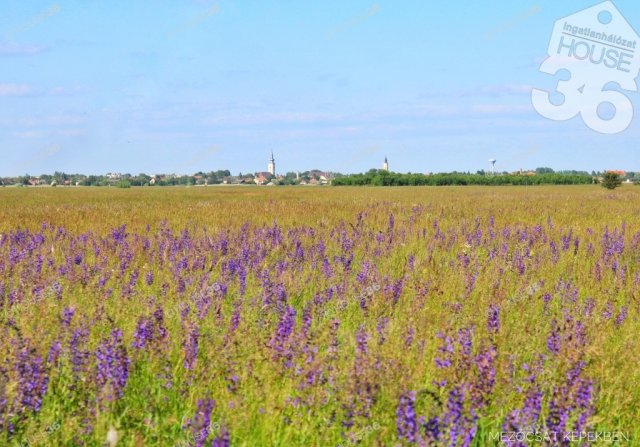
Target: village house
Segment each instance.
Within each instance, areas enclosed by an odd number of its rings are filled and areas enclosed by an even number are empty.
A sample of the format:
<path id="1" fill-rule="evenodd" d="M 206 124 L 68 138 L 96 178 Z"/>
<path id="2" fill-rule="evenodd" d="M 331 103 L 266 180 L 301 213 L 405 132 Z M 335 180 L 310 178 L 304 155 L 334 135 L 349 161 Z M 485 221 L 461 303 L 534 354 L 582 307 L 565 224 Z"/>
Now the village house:
<path id="1" fill-rule="evenodd" d="M 268 183 L 273 177 L 273 175 L 269 172 L 259 172 L 255 174 L 254 182 L 258 185 L 264 185 Z"/>

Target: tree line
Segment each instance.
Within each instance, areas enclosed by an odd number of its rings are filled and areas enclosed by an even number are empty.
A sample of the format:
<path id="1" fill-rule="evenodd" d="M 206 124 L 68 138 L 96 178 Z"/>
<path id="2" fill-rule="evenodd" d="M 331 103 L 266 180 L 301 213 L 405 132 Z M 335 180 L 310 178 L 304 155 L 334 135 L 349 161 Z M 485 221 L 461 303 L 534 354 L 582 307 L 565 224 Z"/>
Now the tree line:
<path id="1" fill-rule="evenodd" d="M 332 185 L 337 186 L 448 186 L 481 185 L 493 186 L 500 185 L 568 185 L 591 184 L 596 182 L 594 177 L 586 173 L 577 174 L 547 173 L 533 175 L 501 174 L 492 175 L 488 174 L 454 173 L 440 173 L 428 175 L 416 173 L 397 173 L 380 170 L 371 170 L 366 173 L 343 176 L 333 179 Z"/>

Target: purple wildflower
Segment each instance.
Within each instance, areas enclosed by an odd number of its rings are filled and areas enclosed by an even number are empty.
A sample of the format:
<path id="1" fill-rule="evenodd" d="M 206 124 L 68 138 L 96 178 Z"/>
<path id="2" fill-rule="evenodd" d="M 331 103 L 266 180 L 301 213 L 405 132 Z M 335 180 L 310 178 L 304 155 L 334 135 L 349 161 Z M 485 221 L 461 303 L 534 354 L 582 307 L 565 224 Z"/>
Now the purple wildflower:
<path id="1" fill-rule="evenodd" d="M 405 338 L 405 346 L 410 347 L 413 343 L 415 335 L 415 330 L 412 326 L 407 332 Z"/>
<path id="2" fill-rule="evenodd" d="M 230 442 L 230 436 L 228 431 L 224 426 L 223 428 L 222 426 L 220 435 L 215 438 L 212 442 L 211 447 L 230 447 L 231 443 Z"/>
<path id="3" fill-rule="evenodd" d="M 396 416 L 396 420 L 398 436 L 400 440 L 406 439 L 410 443 L 415 443 L 419 432 L 415 410 L 415 392 L 413 391 L 400 395 L 400 404 L 397 407 Z"/>
<path id="4" fill-rule="evenodd" d="M 239 301 L 234 305 L 234 309 L 230 322 L 229 332 L 235 332 L 239 325 L 241 320 L 241 301 Z"/>
<path id="5" fill-rule="evenodd" d="M 499 332 L 500 324 L 500 306 L 496 304 L 490 304 L 488 314 L 487 329 L 490 334 L 496 334 Z"/>
<path id="6" fill-rule="evenodd" d="M 361 355 L 366 355 L 368 350 L 367 346 L 367 342 L 369 337 L 364 326 L 361 326 L 357 332 L 356 337 L 357 350 Z"/>
<path id="7" fill-rule="evenodd" d="M 477 372 L 477 376 L 473 384 L 471 397 L 474 408 L 480 408 L 486 406 L 488 403 L 494 388 L 496 372 L 495 367 L 495 362 L 497 355 L 497 351 L 494 345 L 491 345 L 475 357 L 475 364 Z"/>
<path id="8" fill-rule="evenodd" d="M 622 306 L 617 317 L 616 318 L 615 322 L 615 326 L 619 328 L 624 322 L 626 320 L 628 313 L 629 305 L 624 305 L 626 306 Z"/>
<path id="9" fill-rule="evenodd" d="M 542 399 L 543 395 L 537 386 L 533 386 L 528 391 L 522 408 L 513 410 L 506 418 L 503 427 L 503 431 L 507 433 L 527 433 L 533 431 L 537 425 L 540 417 L 542 406 Z M 504 444 L 513 447 L 526 447 L 526 444 L 520 441 L 511 441 Z"/>
<path id="10" fill-rule="evenodd" d="M 96 351 L 97 365 L 97 372 L 96 381 L 99 386 L 106 395 L 106 400 L 114 400 L 122 397 L 129 375 L 129 367 L 130 361 L 125 347 L 122 341 L 122 332 L 116 328 L 111 333 L 109 338 L 103 340 L 98 347 Z"/>
<path id="11" fill-rule="evenodd" d="M 288 368 L 291 366 L 293 354 L 291 344 L 289 340 L 294 328 L 295 324 L 296 310 L 292 307 L 288 305 L 282 315 L 275 333 L 270 341 L 270 346 L 274 351 L 274 359 L 284 359 L 284 367 Z"/>
<path id="12" fill-rule="evenodd" d="M 435 357 L 435 363 L 436 367 L 442 369 L 450 367 L 452 365 L 453 357 L 455 350 L 451 338 L 447 336 L 440 332 L 437 336 L 443 341 L 443 345 L 438 348 L 439 355 Z"/>
<path id="13" fill-rule="evenodd" d="M 613 304 L 610 302 L 612 301 L 607 301 L 607 303 L 605 309 L 602 314 L 603 317 L 608 320 L 612 318 L 613 312 Z"/>
<path id="14" fill-rule="evenodd" d="M 445 412 L 442 418 L 443 425 L 448 429 L 449 441 L 451 446 L 457 446 L 459 438 L 463 435 L 465 422 L 464 411 L 464 390 L 459 386 L 455 386 L 449 393 Z"/>
<path id="15" fill-rule="evenodd" d="M 145 317 L 141 317 L 138 321 L 134 335 L 134 340 L 131 345 L 133 348 L 140 349 L 144 348 L 146 344 L 152 341 L 153 335 L 153 327 L 152 323 L 150 319 Z"/>
<path id="16" fill-rule="evenodd" d="M 198 327 L 194 325 L 190 327 L 187 331 L 186 337 L 183 343 L 183 347 L 185 355 L 184 363 L 183 364 L 185 369 L 189 370 L 193 370 L 197 359 L 199 344 L 199 332 Z"/>
<path id="17" fill-rule="evenodd" d="M 560 351 L 561 345 L 561 339 L 560 330 L 556 318 L 552 322 L 552 329 L 550 334 L 547 340 L 547 346 L 550 352 L 557 355 Z"/>
<path id="18" fill-rule="evenodd" d="M 211 431 L 211 416 L 215 403 L 213 399 L 208 398 L 199 400 L 197 406 L 197 411 L 195 415 L 187 421 L 185 428 L 190 428 L 193 439 L 195 441 L 193 445 L 196 447 L 203 447 Z"/>
<path id="19" fill-rule="evenodd" d="M 26 412 L 37 412 L 40 410 L 44 396 L 48 389 L 49 379 L 42 357 L 38 356 L 34 348 L 30 346 L 29 340 L 18 340 L 18 352 L 16 357 L 14 369 L 17 375 L 18 385 L 17 383 L 16 407 L 19 413 Z"/>
<path id="20" fill-rule="evenodd" d="M 59 341 L 55 341 L 51 346 L 48 353 L 47 362 L 51 365 L 55 364 L 57 361 L 60 355 L 61 351 L 61 344 Z"/>
<path id="21" fill-rule="evenodd" d="M 86 371 L 90 355 L 89 351 L 85 349 L 89 334 L 89 330 L 85 328 L 79 328 L 73 332 L 70 342 L 70 352 L 72 372 L 76 383 L 80 381 L 82 374 Z"/>
<path id="22" fill-rule="evenodd" d="M 378 323 L 376 328 L 379 336 L 378 343 L 380 345 L 382 345 L 385 341 L 385 330 L 387 325 L 389 321 L 389 317 L 383 317 Z"/>
<path id="23" fill-rule="evenodd" d="M 70 324 L 75 312 L 75 308 L 72 306 L 64 309 L 62 315 L 61 321 L 63 326 L 68 327 L 70 326 Z"/>

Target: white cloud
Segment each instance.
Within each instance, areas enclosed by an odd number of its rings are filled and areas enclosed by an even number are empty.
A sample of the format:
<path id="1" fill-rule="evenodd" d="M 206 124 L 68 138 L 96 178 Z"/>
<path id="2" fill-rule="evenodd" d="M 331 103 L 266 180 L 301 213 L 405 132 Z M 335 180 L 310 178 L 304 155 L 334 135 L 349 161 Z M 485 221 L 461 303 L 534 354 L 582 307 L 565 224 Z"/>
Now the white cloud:
<path id="1" fill-rule="evenodd" d="M 13 132 L 13 134 L 12 135 L 18 138 L 24 138 L 26 139 L 37 138 L 45 136 L 45 133 L 44 133 L 40 131 L 33 130 L 29 130 L 31 131 L 19 131 Z"/>
<path id="2" fill-rule="evenodd" d="M 461 96 L 483 96 L 498 97 L 507 96 L 530 95 L 533 87 L 529 85 L 508 84 L 504 85 L 489 85 L 481 86 L 475 89 L 466 92 Z"/>
<path id="3" fill-rule="evenodd" d="M 4 43 L 0 43 L 0 57 L 8 57 L 31 56 L 36 55 L 44 52 L 48 50 L 48 47 L 43 46 L 39 45 L 29 45 L 6 42 L 2 42 Z"/>
<path id="4" fill-rule="evenodd" d="M 48 95 L 55 96 L 68 96 L 82 94 L 90 92 L 90 88 L 79 86 L 75 86 L 73 87 L 57 87 L 50 89 L 46 92 Z"/>
<path id="5" fill-rule="evenodd" d="M 71 137 L 76 137 L 83 136 L 87 135 L 87 132 L 83 129 L 64 129 L 66 130 L 61 130 L 57 131 L 58 136 Z"/>
<path id="6" fill-rule="evenodd" d="M 289 111 L 285 112 L 239 113 L 227 112 L 208 117 L 203 121 L 207 125 L 250 125 L 273 124 L 317 124 L 331 122 L 337 122 L 341 117 L 337 115 L 328 113 L 302 112 L 294 112 Z"/>
<path id="7" fill-rule="evenodd" d="M 531 113 L 533 110 L 532 106 L 528 105 L 516 105 L 494 104 L 477 104 L 471 107 L 471 111 L 473 114 L 484 115 L 507 115 L 522 114 Z"/>
<path id="8" fill-rule="evenodd" d="M 34 87 L 26 84 L 0 84 L 0 96 L 15 96 L 19 97 L 30 96 L 66 96 L 81 95 L 90 92 L 90 89 L 81 86 L 67 87 L 57 87 L 46 89 L 38 87 Z"/>
<path id="9" fill-rule="evenodd" d="M 5 96 L 26 96 L 31 95 L 35 92 L 33 90 L 30 86 L 23 84 L 0 84 L 0 97 Z"/>

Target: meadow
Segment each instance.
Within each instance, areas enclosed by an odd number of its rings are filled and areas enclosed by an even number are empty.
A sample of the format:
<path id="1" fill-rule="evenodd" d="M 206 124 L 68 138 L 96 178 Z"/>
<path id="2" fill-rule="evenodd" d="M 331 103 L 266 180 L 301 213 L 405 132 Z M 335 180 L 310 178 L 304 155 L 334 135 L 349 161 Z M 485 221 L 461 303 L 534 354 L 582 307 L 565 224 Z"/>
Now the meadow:
<path id="1" fill-rule="evenodd" d="M 640 187 L 625 186 L 614 191 L 588 185 L 512 187 L 362 187 L 22 188 L 0 188 L 0 445 L 171 446 L 343 446 L 640 445 L 640 342 Z"/>

